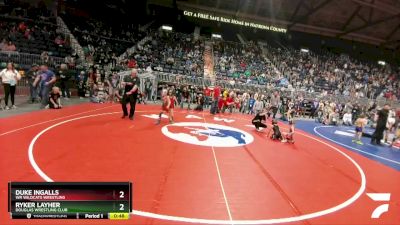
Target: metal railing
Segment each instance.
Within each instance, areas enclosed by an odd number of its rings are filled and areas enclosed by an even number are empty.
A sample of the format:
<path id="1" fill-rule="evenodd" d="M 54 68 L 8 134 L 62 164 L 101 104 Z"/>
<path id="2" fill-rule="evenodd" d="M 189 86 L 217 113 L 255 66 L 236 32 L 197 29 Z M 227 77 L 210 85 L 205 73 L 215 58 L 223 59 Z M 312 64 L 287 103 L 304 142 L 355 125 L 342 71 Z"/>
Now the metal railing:
<path id="1" fill-rule="evenodd" d="M 365 98 L 353 98 L 349 96 L 339 95 L 324 95 L 319 92 L 313 92 L 311 93 L 304 90 L 289 89 L 280 87 L 268 87 L 264 85 L 253 84 L 249 84 L 233 82 L 225 80 L 216 80 L 216 84 L 224 88 L 233 90 L 241 92 L 246 92 L 253 93 L 257 92 L 262 94 L 269 95 L 276 91 L 280 92 L 282 95 L 294 98 L 298 96 L 301 96 L 306 99 L 314 99 L 318 98 L 319 100 L 328 101 L 332 101 L 342 103 L 352 102 L 357 101 L 361 105 L 368 105 L 371 101 L 371 99 Z M 206 79 L 199 77 L 192 77 L 188 76 L 155 71 L 151 72 L 156 78 L 156 82 L 164 82 L 179 85 L 209 86 L 211 86 L 211 80 Z M 385 98 L 379 98 L 376 100 L 379 107 L 387 103 L 395 108 L 400 106 L 400 102 L 396 101 L 389 100 Z"/>
<path id="2" fill-rule="evenodd" d="M 13 52 L 9 52 L 1 51 L 0 54 L 0 62 L 12 62 L 19 65 L 30 66 L 35 63 L 40 65 L 43 61 L 43 60 L 40 55 L 27 53 Z M 65 63 L 65 59 L 60 57 L 57 57 L 49 56 L 49 60 L 52 64 L 59 65 L 63 63 Z"/>

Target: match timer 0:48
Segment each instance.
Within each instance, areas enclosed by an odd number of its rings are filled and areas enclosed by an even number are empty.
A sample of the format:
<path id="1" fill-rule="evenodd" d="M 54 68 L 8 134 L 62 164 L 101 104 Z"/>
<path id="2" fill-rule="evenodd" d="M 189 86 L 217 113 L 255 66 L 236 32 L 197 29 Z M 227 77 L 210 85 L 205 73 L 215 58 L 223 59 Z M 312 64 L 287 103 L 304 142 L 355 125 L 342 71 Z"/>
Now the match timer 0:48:
<path id="1" fill-rule="evenodd" d="M 8 209 L 12 219 L 129 219 L 129 214 L 132 210 L 132 183 L 128 182 L 10 182 L 8 186 L 9 195 L 8 196 L 9 201 Z"/>

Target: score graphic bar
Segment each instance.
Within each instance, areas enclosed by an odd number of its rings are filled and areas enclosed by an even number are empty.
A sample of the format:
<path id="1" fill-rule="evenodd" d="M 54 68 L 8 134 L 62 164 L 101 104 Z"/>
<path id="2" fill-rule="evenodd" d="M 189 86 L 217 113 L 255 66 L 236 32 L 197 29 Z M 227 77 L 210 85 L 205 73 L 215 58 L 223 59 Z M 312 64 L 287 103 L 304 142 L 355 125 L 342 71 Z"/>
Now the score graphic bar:
<path id="1" fill-rule="evenodd" d="M 119 213 L 115 212 L 117 213 L 65 213 L 49 214 L 33 213 L 35 214 L 27 213 L 12 213 L 12 219 L 100 219 L 121 220 L 126 220 L 130 218 L 130 214 L 128 213 Z"/>
<path id="2" fill-rule="evenodd" d="M 132 210 L 132 183 L 128 182 L 54 182 L 50 183 L 42 182 L 10 182 L 8 187 L 9 191 L 9 202 L 8 209 L 13 219 L 129 219 L 129 214 Z"/>

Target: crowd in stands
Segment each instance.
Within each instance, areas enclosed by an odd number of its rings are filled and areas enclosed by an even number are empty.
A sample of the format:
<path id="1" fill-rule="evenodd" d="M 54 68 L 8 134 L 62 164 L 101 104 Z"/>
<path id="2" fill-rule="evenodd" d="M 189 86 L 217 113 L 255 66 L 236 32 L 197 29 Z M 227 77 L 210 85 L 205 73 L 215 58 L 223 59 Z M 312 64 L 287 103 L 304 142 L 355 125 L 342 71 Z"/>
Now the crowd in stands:
<path id="1" fill-rule="evenodd" d="M 116 58 L 139 41 L 146 35 L 142 32 L 140 32 L 137 26 L 132 24 L 125 25 L 121 24 L 120 26 L 112 25 L 102 21 L 93 19 L 87 19 L 83 24 L 80 18 L 68 15 L 64 15 L 63 17 L 69 27 L 70 27 L 73 34 L 83 48 L 85 54 L 86 60 L 89 64 L 93 64 L 104 65 L 112 63 L 115 68 L 117 62 Z"/>
<path id="2" fill-rule="evenodd" d="M 140 68 L 149 70 L 149 66 L 153 70 L 195 77 L 202 77 L 204 74 L 204 56 L 205 40 L 203 38 L 195 39 L 193 34 L 174 33 L 164 32 L 154 32 L 146 43 L 137 46 L 137 50 L 126 59 L 126 65 L 136 65 Z M 271 70 L 271 63 L 263 56 L 261 48 L 252 42 L 247 45 L 231 42 L 226 42 L 213 40 L 211 43 L 213 47 L 214 67 L 215 74 L 218 79 L 241 83 L 266 84 L 266 72 Z"/>
<path id="3" fill-rule="evenodd" d="M 61 63 L 63 58 L 65 58 L 65 62 L 69 61 L 68 65 L 72 67 L 75 66 L 75 61 L 77 57 L 73 52 L 70 46 L 70 41 L 68 37 L 63 31 L 58 29 L 55 16 L 53 12 L 47 8 L 45 4 L 41 1 L 36 4 L 30 4 L 26 2 L 14 1 L 8 3 L 0 9 L 2 14 L 0 24 L 0 60 L 4 68 L 7 62 L 15 62 L 15 67 L 19 70 L 28 70 L 35 63 L 44 63 L 54 68 Z"/>
<path id="4" fill-rule="evenodd" d="M 399 99 L 400 95 L 400 78 L 398 72 L 392 68 L 375 64 L 363 62 L 353 59 L 346 55 L 339 55 L 326 52 L 314 53 L 307 53 L 289 48 L 284 49 L 278 48 L 270 48 L 270 54 L 273 61 L 276 62 L 278 69 L 288 81 L 289 85 L 298 90 L 306 90 L 312 92 L 322 92 L 323 95 L 331 94 L 332 95 L 342 95 L 354 98 L 366 97 L 372 99 L 379 97 L 384 97 L 388 99 L 395 100 Z"/>
<path id="5" fill-rule="evenodd" d="M 271 63 L 266 59 L 262 52 L 262 50 L 255 42 L 250 42 L 245 45 L 232 42 L 214 41 L 213 47 L 214 51 L 215 73 L 218 79 L 230 79 L 236 82 L 243 83 L 251 83 L 265 85 L 270 75 L 270 70 L 272 67 Z"/>
<path id="6" fill-rule="evenodd" d="M 133 54 L 129 56 L 128 63 L 135 62 L 139 68 L 146 69 L 150 68 L 153 70 L 196 77 L 202 77 L 204 74 L 204 64 L 203 60 L 204 42 L 194 39 L 192 34 L 173 33 L 163 32 L 154 32 L 149 40 L 143 44 L 137 46 L 137 50 Z"/>
<path id="7" fill-rule="evenodd" d="M 53 56 L 61 57 L 65 57 L 71 53 L 71 49 L 69 45 L 69 40 L 64 36 L 62 32 L 57 31 L 57 26 L 54 24 L 46 23 L 39 21 L 26 20 L 22 18 L 12 18 L 6 17 L 0 23 L 0 40 L 2 40 L 0 46 L 0 51 L 15 51 L 36 54 L 40 54 L 44 51 Z"/>
<path id="8" fill-rule="evenodd" d="M 334 96 L 342 95 L 351 98 L 367 98 L 371 99 L 384 98 L 396 101 L 400 96 L 400 80 L 397 69 L 364 62 L 353 59 L 346 55 L 339 55 L 327 52 L 311 53 L 306 53 L 289 48 L 268 48 L 266 56 L 264 55 L 261 47 L 254 43 L 250 42 L 246 45 L 235 43 L 213 40 L 214 72 L 218 80 L 225 80 L 231 84 L 242 83 L 264 85 L 269 89 L 284 87 L 290 90 L 301 90 L 311 93 L 318 92 L 325 96 L 329 95 Z M 203 76 L 205 40 L 194 40 L 193 35 L 176 33 L 156 32 L 149 41 L 138 47 L 136 52 L 128 57 L 125 63 L 129 68 L 138 67 L 144 69 L 150 68 L 154 70 L 199 77 Z"/>

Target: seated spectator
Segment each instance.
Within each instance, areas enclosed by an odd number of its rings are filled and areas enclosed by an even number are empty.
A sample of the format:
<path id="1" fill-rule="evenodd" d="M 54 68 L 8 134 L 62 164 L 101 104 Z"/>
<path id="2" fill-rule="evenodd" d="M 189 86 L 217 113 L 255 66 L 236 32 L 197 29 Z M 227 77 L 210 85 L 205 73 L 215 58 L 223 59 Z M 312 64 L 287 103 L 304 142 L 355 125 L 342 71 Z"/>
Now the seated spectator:
<path id="1" fill-rule="evenodd" d="M 94 95 L 95 96 L 91 97 L 90 101 L 94 103 L 100 103 L 102 104 L 106 102 L 107 97 L 107 93 L 105 91 L 104 84 L 102 82 L 98 82 L 96 86 L 95 85 Z"/>
<path id="2" fill-rule="evenodd" d="M 5 47 L 7 46 L 7 41 L 4 37 L 2 41 L 0 44 L 0 51 L 5 51 Z"/>
<path id="3" fill-rule="evenodd" d="M 57 45 L 62 47 L 65 43 L 64 39 L 60 36 L 62 35 L 58 35 L 55 39 L 54 41 L 56 45 L 57 43 Z"/>
<path id="4" fill-rule="evenodd" d="M 136 68 L 137 66 L 136 60 L 132 58 L 128 61 L 128 68 Z"/>
<path id="5" fill-rule="evenodd" d="M 24 37 L 28 40 L 33 41 L 34 39 L 32 35 L 33 31 L 30 30 L 32 29 L 26 29 L 26 31 L 24 33 Z"/>
<path id="6" fill-rule="evenodd" d="M 174 58 L 172 57 L 168 57 L 166 62 L 168 63 L 166 64 L 173 65 L 174 63 Z"/>
<path id="7" fill-rule="evenodd" d="M 3 47 L 3 51 L 16 51 L 16 47 L 15 44 L 10 41 L 8 41 L 7 45 L 6 45 Z"/>
<path id="8" fill-rule="evenodd" d="M 392 145 L 392 147 L 394 147 L 398 149 L 400 149 L 400 123 L 398 123 L 397 126 L 394 139 Z"/>
<path id="9" fill-rule="evenodd" d="M 197 105 L 194 110 L 199 111 L 203 111 L 204 105 L 204 97 L 201 93 L 197 95 L 196 99 L 196 103 Z"/>
<path id="10" fill-rule="evenodd" d="M 348 111 L 343 115 L 343 125 L 351 126 L 353 124 L 352 121 L 352 113 Z"/>
<path id="11" fill-rule="evenodd" d="M 334 125 L 334 126 L 338 125 L 338 124 L 339 117 L 338 110 L 332 110 L 330 114 L 329 115 L 329 125 Z"/>
<path id="12" fill-rule="evenodd" d="M 315 122 L 322 123 L 324 119 L 323 118 L 323 113 L 322 109 L 321 109 L 317 111 L 315 118 Z"/>
<path id="13" fill-rule="evenodd" d="M 19 22 L 18 28 L 21 33 L 24 33 L 26 31 L 27 27 L 28 26 L 24 23 L 26 22 L 21 22 L 20 24 Z"/>

